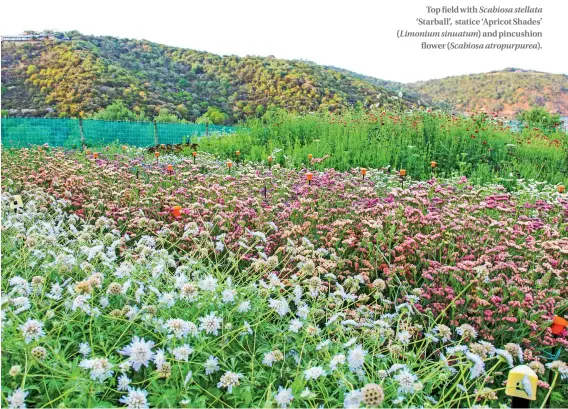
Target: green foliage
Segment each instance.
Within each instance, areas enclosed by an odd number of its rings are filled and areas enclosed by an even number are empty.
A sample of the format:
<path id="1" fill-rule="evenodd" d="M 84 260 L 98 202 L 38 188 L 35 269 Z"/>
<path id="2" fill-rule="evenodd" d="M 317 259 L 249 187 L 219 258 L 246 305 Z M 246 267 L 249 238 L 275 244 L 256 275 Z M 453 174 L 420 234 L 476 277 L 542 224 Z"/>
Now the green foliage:
<path id="1" fill-rule="evenodd" d="M 114 102 L 108 106 L 104 109 L 92 115 L 92 119 L 104 120 L 111 121 L 135 121 L 140 119 L 138 115 L 131 111 L 123 102 L 119 100 Z"/>
<path id="2" fill-rule="evenodd" d="M 314 162 L 308 165 L 314 169 L 333 168 L 344 171 L 359 167 L 385 168 L 392 172 L 402 168 L 407 170 L 409 176 L 416 179 L 457 175 L 463 175 L 483 183 L 499 182 L 511 187 L 520 179 L 546 181 L 553 183 L 568 184 L 568 137 L 565 132 L 558 130 L 547 135 L 538 129 L 524 129 L 519 132 L 512 132 L 507 125 L 484 114 L 471 117 L 456 117 L 439 112 L 429 113 L 418 111 L 402 115 L 385 112 L 361 112 L 353 110 L 340 115 L 325 113 L 310 115 L 294 115 L 281 110 L 270 110 L 261 118 L 249 119 L 235 134 L 209 138 L 200 140 L 200 148 L 224 157 L 231 157 L 236 150 L 240 150 L 242 159 L 265 161 L 268 156 L 273 156 L 275 163 L 297 168 L 308 167 L 307 154 L 313 154 Z M 430 168 L 432 160 L 438 163 L 435 169 Z"/>
<path id="3" fill-rule="evenodd" d="M 536 107 L 527 111 L 523 111 L 516 117 L 521 121 L 527 125 L 540 128 L 547 131 L 552 131 L 559 127 L 561 124 L 560 116 L 557 114 L 553 114 L 549 113 L 546 109 L 540 107 Z"/>

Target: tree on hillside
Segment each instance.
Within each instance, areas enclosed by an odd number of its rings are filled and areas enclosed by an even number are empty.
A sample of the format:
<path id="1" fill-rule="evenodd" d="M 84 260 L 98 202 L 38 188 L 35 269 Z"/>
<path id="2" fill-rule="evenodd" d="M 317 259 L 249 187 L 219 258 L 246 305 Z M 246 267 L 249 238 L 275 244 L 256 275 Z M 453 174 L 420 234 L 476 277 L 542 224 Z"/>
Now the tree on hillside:
<path id="1" fill-rule="evenodd" d="M 164 108 L 160 109 L 159 113 L 154 119 L 155 122 L 168 123 L 176 123 L 180 122 L 180 120 L 178 116 L 172 113 L 169 113 L 168 109 Z"/>
<path id="2" fill-rule="evenodd" d="M 545 109 L 541 107 L 536 107 L 529 110 L 523 111 L 522 110 L 518 116 L 518 119 L 525 124 L 529 126 L 536 127 L 540 128 L 544 130 L 553 130 L 559 127 L 561 123 L 560 116 L 557 114 L 551 114 Z"/>
<path id="3" fill-rule="evenodd" d="M 229 119 L 227 115 L 216 107 L 211 107 L 211 106 L 207 108 L 207 112 L 203 114 L 199 119 L 198 117 L 197 123 L 206 124 L 211 124 L 220 125 L 225 123 Z"/>
<path id="4" fill-rule="evenodd" d="M 92 115 L 92 119 L 104 120 L 111 121 L 135 121 L 143 119 L 142 116 L 138 116 L 132 111 L 120 100 L 118 100 L 109 105 L 105 108 Z"/>

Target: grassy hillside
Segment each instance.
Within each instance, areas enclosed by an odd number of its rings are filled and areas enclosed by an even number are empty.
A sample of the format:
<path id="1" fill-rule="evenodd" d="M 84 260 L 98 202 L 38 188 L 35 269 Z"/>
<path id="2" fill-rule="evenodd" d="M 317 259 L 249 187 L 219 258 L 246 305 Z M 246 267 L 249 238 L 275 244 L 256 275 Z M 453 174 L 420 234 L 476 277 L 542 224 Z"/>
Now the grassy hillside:
<path id="1" fill-rule="evenodd" d="M 540 72 L 521 70 L 511 68 L 506 70 L 480 74 L 476 74 L 450 77 L 411 84 L 407 85 L 413 90 L 439 104 L 444 103 L 459 111 L 475 111 L 483 108 L 489 112 L 493 112 L 510 117 L 514 116 L 518 111 L 528 109 L 534 106 L 541 106 L 554 113 L 564 114 L 568 113 L 568 76 L 561 74 L 552 74 Z"/>
<path id="2" fill-rule="evenodd" d="M 129 108 L 150 118 L 165 109 L 183 119 L 194 120 L 207 111 L 208 106 L 215 106 L 227 114 L 227 123 L 260 114 L 274 106 L 297 112 L 334 111 L 357 104 L 364 106 L 405 107 L 413 103 L 407 98 L 399 99 L 394 92 L 360 78 L 309 62 L 284 60 L 268 57 L 255 57 L 221 56 L 205 52 L 166 46 L 147 41 L 83 35 L 77 32 L 66 33 L 70 41 L 45 40 L 41 42 L 22 44 L 2 43 L 2 109 L 9 111 L 10 115 L 47 116 L 87 116 L 107 106 L 116 100 L 122 100 Z"/>

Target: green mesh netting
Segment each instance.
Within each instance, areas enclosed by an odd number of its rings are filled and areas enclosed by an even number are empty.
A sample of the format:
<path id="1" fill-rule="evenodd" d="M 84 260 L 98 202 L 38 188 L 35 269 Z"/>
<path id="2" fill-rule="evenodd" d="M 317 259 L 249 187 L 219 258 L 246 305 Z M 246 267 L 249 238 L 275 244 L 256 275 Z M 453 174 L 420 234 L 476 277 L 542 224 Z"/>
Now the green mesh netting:
<path id="1" fill-rule="evenodd" d="M 178 144 L 192 139 L 193 137 L 205 134 L 206 130 L 205 125 L 193 124 L 179 124 L 157 123 L 157 130 L 158 138 L 160 144 Z"/>
<path id="2" fill-rule="evenodd" d="M 18 148 L 33 145 L 41 145 L 45 144 L 70 148 L 78 148 L 82 146 L 81 129 L 80 122 L 82 126 L 84 142 L 86 146 L 99 146 L 114 143 L 144 147 L 160 144 L 177 144 L 190 141 L 194 138 L 209 135 L 235 132 L 235 127 L 181 123 L 125 122 L 93 120 L 34 118 L 1 118 L 2 144 L 4 148 Z"/>
<path id="3" fill-rule="evenodd" d="M 2 118 L 1 122 L 2 142 L 3 146 L 9 148 L 16 148 L 25 147 L 29 145 L 42 145 L 47 143 L 51 146 L 61 146 L 69 148 L 77 148 L 81 146 L 81 139 L 78 119 L 57 119 L 35 118 Z"/>
<path id="4" fill-rule="evenodd" d="M 85 142 L 87 146 L 107 145 L 112 143 L 116 143 L 144 147 L 155 145 L 154 130 L 153 123 L 147 122 L 117 122 L 94 120 L 82 120 Z"/>

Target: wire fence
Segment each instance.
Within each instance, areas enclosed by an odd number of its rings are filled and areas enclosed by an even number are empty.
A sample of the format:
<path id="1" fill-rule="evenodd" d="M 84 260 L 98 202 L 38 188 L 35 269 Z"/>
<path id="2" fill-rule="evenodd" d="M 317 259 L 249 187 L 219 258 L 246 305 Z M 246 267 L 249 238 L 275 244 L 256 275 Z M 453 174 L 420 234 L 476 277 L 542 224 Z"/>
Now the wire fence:
<path id="1" fill-rule="evenodd" d="M 75 148 L 106 145 L 115 143 L 143 147 L 147 147 L 162 144 L 177 144 L 191 141 L 197 137 L 221 134 L 230 134 L 236 131 L 235 127 L 202 124 L 141 122 L 112 121 L 52 118 L 1 118 L 1 140 L 3 148 L 20 148 L 32 145 L 44 145 Z"/>

